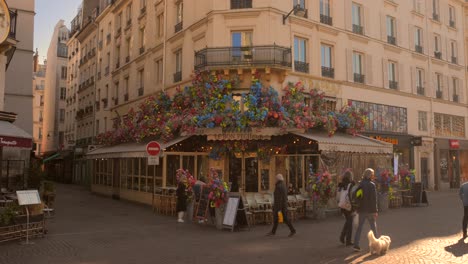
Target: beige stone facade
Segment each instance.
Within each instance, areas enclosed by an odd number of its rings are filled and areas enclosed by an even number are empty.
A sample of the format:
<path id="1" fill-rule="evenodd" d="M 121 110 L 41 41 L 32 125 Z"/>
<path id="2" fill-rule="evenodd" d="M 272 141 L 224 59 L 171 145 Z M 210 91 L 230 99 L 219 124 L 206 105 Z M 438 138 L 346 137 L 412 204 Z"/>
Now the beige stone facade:
<path id="1" fill-rule="evenodd" d="M 35 154 L 36 156 L 40 156 L 42 147 L 43 129 L 44 111 L 44 101 L 45 101 L 44 97 L 46 70 L 46 65 L 38 64 L 33 76 L 33 87 L 34 91 L 33 93 L 34 97 L 33 102 L 33 141 L 36 145 Z"/>
<path id="2" fill-rule="evenodd" d="M 88 37 L 80 41 L 81 47 L 96 35 L 95 108 L 94 128 L 77 129 L 77 139 L 112 130 L 112 120 L 125 114 L 148 96 L 162 90 L 174 93 L 174 88 L 188 84 L 195 69 L 202 70 L 220 71 L 227 75 L 238 75 L 242 81 L 238 89 L 248 88 L 251 74 L 257 72 L 261 74 L 262 82 L 280 91 L 289 82 L 303 81 L 308 88 L 319 88 L 325 91 L 328 99 L 338 108 L 349 103 L 367 109 L 370 121 L 365 134 L 378 139 L 394 142 L 395 159 L 399 160 L 398 166 L 408 166 L 416 169 L 416 180 L 424 182 L 428 188 L 448 188 L 457 179 L 468 179 L 467 171 L 442 171 L 438 145 L 448 145 L 449 140 L 459 140 L 461 145 L 460 156 L 467 139 L 468 120 L 467 97 L 464 1 L 458 0 L 357 0 L 353 1 L 319 0 L 258 1 L 250 0 L 185 1 L 181 0 L 119 0 L 115 1 L 102 1 L 91 31 L 86 28 L 82 29 Z M 87 94 L 77 92 L 77 97 L 88 104 Z M 80 76 L 87 71 L 91 77 L 90 67 L 79 67 Z M 421 139 L 421 144 L 414 144 L 414 138 Z"/>

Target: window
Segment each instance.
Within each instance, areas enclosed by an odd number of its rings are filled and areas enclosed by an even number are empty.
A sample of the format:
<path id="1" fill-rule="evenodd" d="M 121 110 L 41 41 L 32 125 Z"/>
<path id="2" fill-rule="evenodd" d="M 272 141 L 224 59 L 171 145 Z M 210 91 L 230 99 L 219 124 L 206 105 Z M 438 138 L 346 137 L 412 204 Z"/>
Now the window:
<path id="1" fill-rule="evenodd" d="M 59 112 L 59 118 L 60 122 L 64 122 L 65 120 L 65 109 L 60 109 Z"/>
<path id="2" fill-rule="evenodd" d="M 182 23 L 183 19 L 183 1 L 179 1 L 176 5 L 176 24 Z"/>
<path id="3" fill-rule="evenodd" d="M 427 112 L 422 111 L 418 111 L 418 130 L 421 131 L 427 131 Z"/>
<path id="4" fill-rule="evenodd" d="M 389 61 L 388 64 L 388 70 L 389 88 L 392 89 L 397 89 L 398 87 L 398 83 L 396 77 L 396 62 Z"/>
<path id="5" fill-rule="evenodd" d="M 350 104 L 358 109 L 362 109 L 367 113 L 368 121 L 366 124 L 365 129 L 367 131 L 394 132 L 395 133 L 407 133 L 407 109 L 399 107 L 371 103 L 359 101 L 349 100 Z"/>
<path id="6" fill-rule="evenodd" d="M 294 7 L 298 5 L 299 5 L 302 10 L 305 10 L 305 0 L 293 0 L 293 3 Z"/>
<path id="7" fill-rule="evenodd" d="M 231 9 L 237 9 L 248 8 L 252 8 L 252 0 L 231 0 Z"/>
<path id="8" fill-rule="evenodd" d="M 436 85 L 437 91 L 442 91 L 442 76 L 441 74 L 437 74 L 436 72 Z"/>
<path id="9" fill-rule="evenodd" d="M 126 11 L 126 16 L 127 24 L 131 23 L 132 17 L 132 6 L 130 3 L 128 6 L 127 4 Z"/>
<path id="10" fill-rule="evenodd" d="M 119 101 L 119 82 L 116 82 L 115 85 L 114 96 L 113 100 L 114 98 L 114 105 L 118 105 Z"/>
<path id="11" fill-rule="evenodd" d="M 422 4 L 421 1 L 423 0 L 413 0 L 413 10 L 418 13 L 422 13 L 422 7 L 421 9 Z"/>
<path id="12" fill-rule="evenodd" d="M 104 117 L 104 132 L 107 132 L 107 117 Z"/>
<path id="13" fill-rule="evenodd" d="M 387 42 L 394 45 L 396 44 L 396 40 L 395 23 L 395 18 L 390 16 L 387 16 L 386 19 L 387 37 Z"/>
<path id="14" fill-rule="evenodd" d="M 324 44 L 322 44 L 321 47 L 321 60 L 322 72 L 322 76 L 327 77 L 334 78 L 334 70 L 332 64 L 332 46 Z"/>
<path id="15" fill-rule="evenodd" d="M 146 4 L 147 0 L 140 0 L 140 7 L 142 8 L 146 7 Z"/>
<path id="16" fill-rule="evenodd" d="M 357 3 L 352 3 L 352 29 L 354 33 L 359 34 L 363 34 L 362 17 L 362 9 L 361 5 L 355 4 Z"/>
<path id="17" fill-rule="evenodd" d="M 354 52 L 353 55 L 353 73 L 356 74 L 362 74 L 363 72 L 363 67 L 362 63 L 363 55 L 360 53 Z"/>
<path id="18" fill-rule="evenodd" d="M 61 87 L 60 90 L 60 100 L 65 100 L 66 98 L 66 89 L 65 87 Z"/>
<path id="19" fill-rule="evenodd" d="M 115 25 L 117 32 L 117 34 L 120 34 L 121 33 L 122 19 L 122 12 L 120 12 L 117 16 Z"/>
<path id="20" fill-rule="evenodd" d="M 465 117 L 461 116 L 456 116 L 437 113 L 434 113 L 434 118 L 435 136 L 461 137 L 465 137 Z"/>
<path id="21" fill-rule="evenodd" d="M 144 69 L 142 69 L 138 71 L 138 81 L 140 89 L 142 87 L 144 87 Z"/>
<path id="22" fill-rule="evenodd" d="M 163 61 L 164 60 L 160 59 L 156 61 L 156 82 L 158 83 L 162 83 L 163 75 Z"/>
<path id="23" fill-rule="evenodd" d="M 252 58 L 252 49 L 247 47 L 252 47 L 253 43 L 253 33 L 250 31 L 239 31 L 237 32 L 232 32 L 231 35 L 231 41 L 233 49 L 232 50 L 232 56 L 234 60 L 242 60 L 246 59 L 247 60 Z M 246 48 L 241 48 L 244 47 Z"/>
<path id="24" fill-rule="evenodd" d="M 439 1 L 437 0 L 432 0 L 433 15 L 433 19 L 438 21 L 439 19 Z"/>
<path id="25" fill-rule="evenodd" d="M 425 94 L 424 89 L 424 71 L 422 69 L 418 68 L 416 70 L 416 82 L 417 92 L 419 95 L 423 95 Z"/>
<path id="26" fill-rule="evenodd" d="M 451 58 L 451 62 L 455 64 L 457 64 L 457 47 L 456 42 L 452 41 L 450 42 Z"/>
<path id="27" fill-rule="evenodd" d="M 423 52 L 422 41 L 422 29 L 417 27 L 416 26 L 414 34 L 414 39 L 415 51 L 421 53 Z"/>
<path id="28" fill-rule="evenodd" d="M 449 26 L 451 27 L 455 27 L 455 10 L 453 6 L 449 6 Z"/>
<path id="29" fill-rule="evenodd" d="M 295 37 L 294 40 L 294 51 L 295 69 L 296 71 L 308 73 L 309 72 L 308 68 L 307 59 L 306 43 L 307 43 L 306 39 Z"/>
<path id="30" fill-rule="evenodd" d="M 165 15 L 161 14 L 157 16 L 157 35 L 158 37 L 162 37 L 164 33 L 164 16 Z"/>
<path id="31" fill-rule="evenodd" d="M 458 90 L 459 82 L 458 78 L 454 78 L 456 77 L 452 78 L 452 94 L 453 98 L 451 99 L 455 102 L 458 102 L 459 101 L 458 94 Z"/>
<path id="32" fill-rule="evenodd" d="M 330 11 L 330 0 L 320 0 L 320 15 L 326 16 L 330 17 L 331 16 Z"/>
<path id="33" fill-rule="evenodd" d="M 144 51 L 145 43 L 145 28 L 141 28 L 139 33 L 140 49 L 140 53 L 141 55 Z M 142 49 L 143 47 L 143 51 L 142 53 Z"/>
<path id="34" fill-rule="evenodd" d="M 178 82 L 182 80 L 182 51 L 181 49 L 177 51 L 176 50 L 175 57 L 175 62 L 176 62 L 175 66 L 174 82 Z"/>
<path id="35" fill-rule="evenodd" d="M 66 66 L 62 66 L 61 69 L 61 78 L 62 80 L 66 80 L 67 76 L 67 68 Z"/>
<path id="36" fill-rule="evenodd" d="M 95 135 L 98 135 L 100 133 L 99 126 L 99 120 L 96 120 L 96 130 Z"/>
<path id="37" fill-rule="evenodd" d="M 129 77 L 125 77 L 124 80 L 124 89 L 125 97 L 127 97 L 123 100 L 128 101 L 129 89 Z"/>
<path id="38" fill-rule="evenodd" d="M 440 53 L 440 36 L 438 35 L 434 35 L 434 48 L 435 54 Z M 436 55 L 435 55 L 436 57 L 438 56 Z"/>

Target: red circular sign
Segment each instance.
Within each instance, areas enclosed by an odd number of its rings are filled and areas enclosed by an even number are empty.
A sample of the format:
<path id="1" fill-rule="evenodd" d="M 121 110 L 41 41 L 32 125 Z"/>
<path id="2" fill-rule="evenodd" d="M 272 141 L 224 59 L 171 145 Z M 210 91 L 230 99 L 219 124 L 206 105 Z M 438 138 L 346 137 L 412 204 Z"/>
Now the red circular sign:
<path id="1" fill-rule="evenodd" d="M 161 151 L 161 147 L 159 143 L 155 141 L 152 141 L 147 144 L 146 149 L 147 153 L 151 156 L 155 156 L 159 155 L 160 151 Z"/>

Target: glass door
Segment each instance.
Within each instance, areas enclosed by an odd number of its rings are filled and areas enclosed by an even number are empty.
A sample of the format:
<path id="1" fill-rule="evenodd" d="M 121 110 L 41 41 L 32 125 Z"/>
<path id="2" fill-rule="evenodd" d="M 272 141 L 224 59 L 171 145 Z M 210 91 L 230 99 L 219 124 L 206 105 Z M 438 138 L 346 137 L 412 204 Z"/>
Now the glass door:
<path id="1" fill-rule="evenodd" d="M 231 185 L 231 191 L 234 192 L 242 191 L 245 192 L 259 192 L 259 163 L 255 153 L 234 153 L 229 158 L 229 167 L 228 171 L 229 178 L 229 182 Z"/>

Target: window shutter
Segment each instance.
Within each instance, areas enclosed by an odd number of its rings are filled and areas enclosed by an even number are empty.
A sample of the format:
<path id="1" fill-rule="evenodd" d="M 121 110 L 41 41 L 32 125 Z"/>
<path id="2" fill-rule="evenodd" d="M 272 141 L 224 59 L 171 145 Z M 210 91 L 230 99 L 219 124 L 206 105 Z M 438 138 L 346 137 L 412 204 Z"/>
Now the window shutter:
<path id="1" fill-rule="evenodd" d="M 365 63 L 365 67 L 366 71 L 365 72 L 366 76 L 365 77 L 365 81 L 367 84 L 371 84 L 373 83 L 372 68 L 372 56 L 368 54 L 366 55 L 365 56 L 366 60 Z"/>
<path id="2" fill-rule="evenodd" d="M 398 84 L 398 90 L 402 91 L 411 92 L 411 85 L 407 86 L 405 86 L 405 73 L 404 64 L 400 63 L 397 63 Z"/>
<path id="3" fill-rule="evenodd" d="M 352 31 L 352 2 L 350 1 L 345 1 L 345 10 L 344 8 L 345 16 L 345 28 L 350 31 Z"/>
<path id="4" fill-rule="evenodd" d="M 347 78 L 349 82 L 353 82 L 354 81 L 353 74 L 353 67 L 352 56 L 353 51 L 351 49 L 347 49 L 346 51 L 347 67 Z"/>
<path id="5" fill-rule="evenodd" d="M 387 38 L 386 35 L 387 37 L 386 20 L 386 15 L 383 13 L 381 13 L 381 27 L 380 29 L 381 33 L 381 37 L 382 41 L 387 42 Z"/>
<path id="6" fill-rule="evenodd" d="M 363 17 L 364 23 L 364 35 L 369 36 L 371 36 L 371 32 L 370 28 L 371 22 L 371 15 L 368 7 L 364 6 L 362 6 L 364 13 L 363 11 L 364 19 Z"/>
<path id="7" fill-rule="evenodd" d="M 437 74 L 432 74 L 432 80 L 433 78 L 432 85 L 432 89 L 430 89 L 431 92 L 429 93 L 429 89 L 427 89 L 428 93 L 428 97 L 429 96 L 435 97 L 436 96 L 436 92 L 438 88 L 437 85 Z"/>
<path id="8" fill-rule="evenodd" d="M 403 23 L 400 22 L 395 19 L 395 26 L 397 41 L 397 43 L 399 46 L 403 46 Z"/>
<path id="9" fill-rule="evenodd" d="M 388 67 L 388 60 L 385 58 L 383 58 L 382 61 L 383 77 L 383 87 L 385 88 L 389 88 L 389 84 Z"/>

